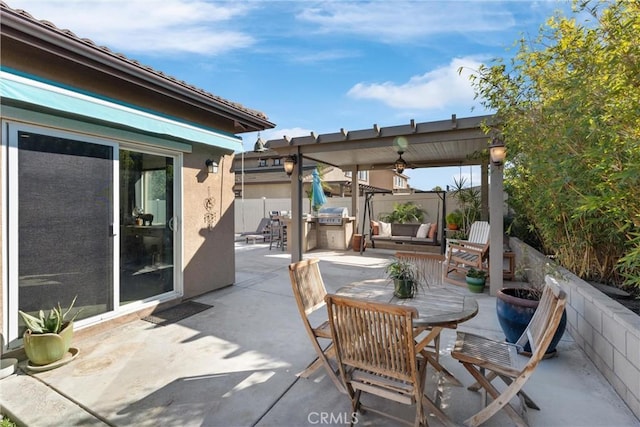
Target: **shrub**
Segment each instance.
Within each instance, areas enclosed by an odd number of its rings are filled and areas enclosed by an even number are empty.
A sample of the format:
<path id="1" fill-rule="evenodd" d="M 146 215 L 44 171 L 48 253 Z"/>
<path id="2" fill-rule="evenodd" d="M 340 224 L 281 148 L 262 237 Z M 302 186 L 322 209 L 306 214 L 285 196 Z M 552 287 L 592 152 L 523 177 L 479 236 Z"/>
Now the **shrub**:
<path id="1" fill-rule="evenodd" d="M 416 223 L 422 223 L 427 213 L 419 206 L 412 202 L 401 203 L 394 203 L 394 210 L 390 213 L 382 214 L 378 217 L 382 221 L 390 223 L 401 223 L 399 224 L 415 222 Z"/>

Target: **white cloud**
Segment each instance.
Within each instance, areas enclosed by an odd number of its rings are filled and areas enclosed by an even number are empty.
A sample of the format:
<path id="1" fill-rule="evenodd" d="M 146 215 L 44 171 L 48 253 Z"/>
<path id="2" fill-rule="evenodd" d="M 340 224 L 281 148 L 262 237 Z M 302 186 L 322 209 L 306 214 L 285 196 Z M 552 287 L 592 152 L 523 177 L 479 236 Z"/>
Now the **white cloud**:
<path id="1" fill-rule="evenodd" d="M 355 58 L 361 56 L 361 53 L 359 53 L 343 50 L 327 50 L 325 51 L 320 51 L 316 52 L 293 55 L 291 57 L 291 62 L 306 63 L 316 63 L 334 61 L 345 59 Z"/>
<path id="2" fill-rule="evenodd" d="M 310 136 L 311 130 L 298 127 L 292 128 L 272 129 L 261 132 L 261 137 L 266 141 L 272 139 L 280 139 L 286 136 L 290 138 L 302 136 Z"/>
<path id="3" fill-rule="evenodd" d="M 445 1 L 437 2 L 415 1 L 379 1 L 377 2 L 325 2 L 320 6 L 308 7 L 298 14 L 297 18 L 315 25 L 310 30 L 335 34 L 355 34 L 378 39 L 388 42 L 411 41 L 428 35 L 458 32 L 467 33 L 501 31 L 516 24 L 512 14 L 498 4 L 488 7 L 480 2 L 457 2 Z"/>
<path id="4" fill-rule="evenodd" d="M 25 10 L 37 19 L 50 21 L 59 28 L 72 30 L 78 37 L 90 39 L 98 44 L 107 46 L 114 51 L 122 50 L 131 53 L 169 54 L 174 53 L 195 53 L 205 55 L 216 55 L 234 49 L 247 47 L 254 43 L 254 39 L 250 36 L 234 29 L 234 19 L 247 13 L 250 6 L 244 2 L 209 2 L 201 0 L 157 0 L 139 1 L 107 0 L 9 0 L 12 8 Z"/>
<path id="5" fill-rule="evenodd" d="M 474 91 L 470 84 L 468 77 L 473 70 L 477 69 L 481 62 L 474 58 L 455 58 L 447 65 L 421 75 L 411 77 L 407 82 L 399 84 L 393 82 L 375 83 L 358 83 L 349 90 L 347 95 L 357 99 L 369 99 L 376 100 L 396 109 L 416 109 L 420 110 L 439 109 L 453 105 L 473 106 L 474 102 Z M 457 72 L 462 66 L 462 73 Z"/>

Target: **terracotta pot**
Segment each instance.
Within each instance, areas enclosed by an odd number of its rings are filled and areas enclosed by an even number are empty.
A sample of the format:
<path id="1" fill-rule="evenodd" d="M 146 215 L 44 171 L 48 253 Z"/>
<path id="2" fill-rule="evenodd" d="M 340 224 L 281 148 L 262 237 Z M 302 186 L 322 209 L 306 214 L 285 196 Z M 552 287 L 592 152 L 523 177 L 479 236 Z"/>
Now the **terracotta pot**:
<path id="1" fill-rule="evenodd" d="M 69 349 L 73 335 L 73 322 L 68 322 L 65 327 L 61 330 L 59 334 L 48 333 L 42 334 L 35 334 L 28 330 L 24 333 L 24 348 L 27 356 L 31 363 L 35 365 L 46 365 L 62 359 Z"/>
<path id="2" fill-rule="evenodd" d="M 450 230 L 458 230 L 459 228 L 457 224 L 451 223 L 452 224 L 447 224 L 447 228 Z"/>

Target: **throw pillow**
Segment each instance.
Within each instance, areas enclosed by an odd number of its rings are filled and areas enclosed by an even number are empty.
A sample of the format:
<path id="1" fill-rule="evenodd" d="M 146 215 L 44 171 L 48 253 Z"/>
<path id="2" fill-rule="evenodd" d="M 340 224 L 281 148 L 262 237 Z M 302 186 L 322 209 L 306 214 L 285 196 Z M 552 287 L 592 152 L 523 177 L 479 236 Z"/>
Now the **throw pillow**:
<path id="1" fill-rule="evenodd" d="M 433 223 L 435 224 L 431 224 L 427 237 L 430 239 L 434 239 L 437 231 L 437 223 Z"/>
<path id="2" fill-rule="evenodd" d="M 371 230 L 372 235 L 378 235 L 380 232 L 380 227 L 378 222 L 376 221 L 371 220 L 370 222 Z"/>
<path id="3" fill-rule="evenodd" d="M 379 233 L 380 237 L 391 237 L 391 224 L 380 221 L 379 224 L 380 230 L 379 228 Z"/>
<path id="4" fill-rule="evenodd" d="M 430 223 L 425 223 L 427 224 L 421 224 L 417 231 L 416 236 L 416 238 L 426 238 L 431 225 Z"/>

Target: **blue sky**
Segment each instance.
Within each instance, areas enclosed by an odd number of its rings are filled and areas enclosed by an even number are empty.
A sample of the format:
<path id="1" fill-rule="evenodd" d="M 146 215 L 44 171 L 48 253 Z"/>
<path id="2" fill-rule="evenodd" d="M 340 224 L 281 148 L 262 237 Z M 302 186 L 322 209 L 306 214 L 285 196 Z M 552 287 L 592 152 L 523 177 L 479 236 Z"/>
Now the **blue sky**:
<path id="1" fill-rule="evenodd" d="M 289 136 L 362 129 L 377 124 L 384 127 L 408 123 L 412 118 L 418 122 L 487 114 L 475 98 L 467 77 L 472 70 L 496 57 L 507 58 L 514 54 L 513 43 L 522 36 L 534 39 L 541 25 L 558 9 L 570 11 L 570 3 L 566 1 L 384 1 L 283 1 L 261 0 L 244 1 L 164 0 L 5 0 L 10 7 L 25 10 L 38 19 L 44 19 L 156 69 L 217 95 L 264 112 L 278 127 L 260 134 L 266 140 Z M 479 184 L 478 170 L 467 168 L 407 170 L 412 188 L 426 189 L 453 184 L 453 177 L 465 176 L 468 183 Z M 257 134 L 243 134 L 244 148 L 251 151 Z M 460 67 L 465 67 L 462 75 L 457 74 Z"/>

